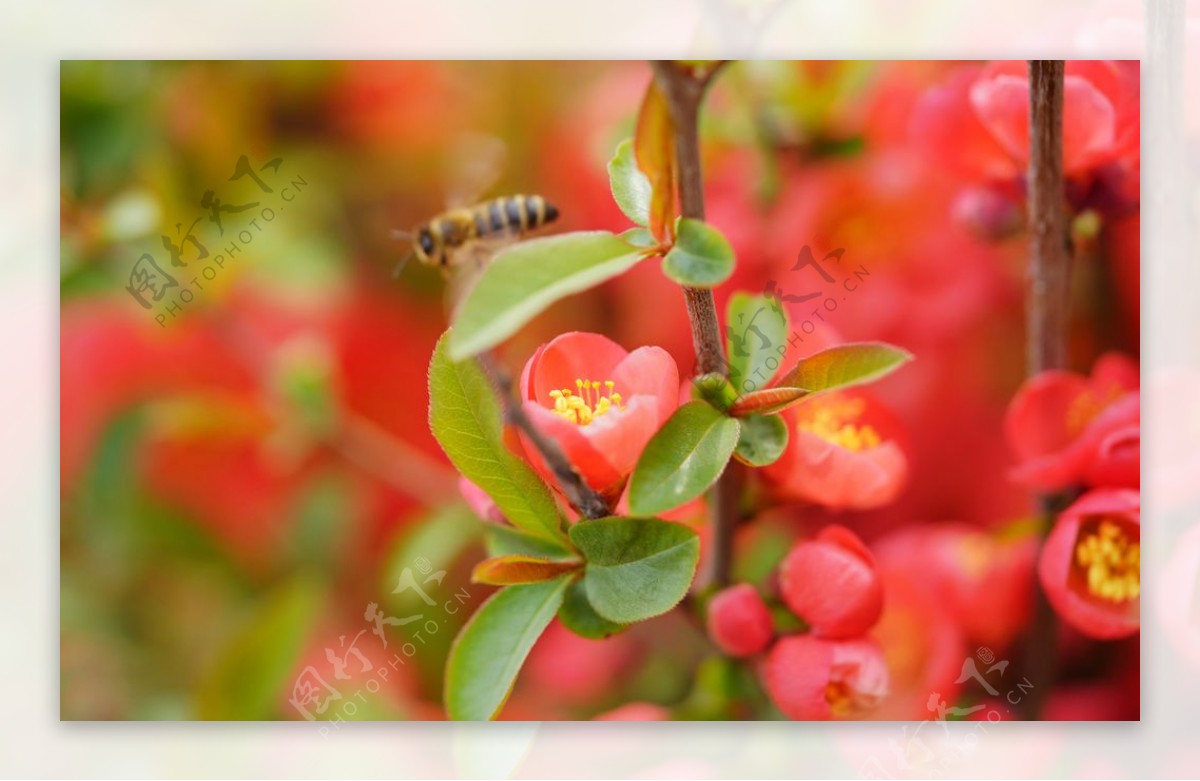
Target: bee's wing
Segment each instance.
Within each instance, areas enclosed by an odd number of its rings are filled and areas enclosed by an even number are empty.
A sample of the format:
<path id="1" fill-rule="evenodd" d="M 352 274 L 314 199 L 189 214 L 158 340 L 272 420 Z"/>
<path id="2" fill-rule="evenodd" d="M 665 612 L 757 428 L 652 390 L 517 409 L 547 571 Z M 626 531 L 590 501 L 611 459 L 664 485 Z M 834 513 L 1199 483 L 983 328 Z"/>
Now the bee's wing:
<path id="1" fill-rule="evenodd" d="M 514 235 L 500 235 L 473 240 L 453 251 L 451 258 L 451 269 L 446 287 L 446 311 L 451 323 L 455 320 L 460 306 L 474 287 L 487 264 L 501 251 L 517 242 L 518 238 Z"/>
<path id="2" fill-rule="evenodd" d="M 464 207 L 476 203 L 499 179 L 507 157 L 507 148 L 503 141 L 494 136 L 477 133 L 465 133 L 457 138 L 451 146 L 447 161 L 446 186 L 447 203 L 450 208 Z"/>

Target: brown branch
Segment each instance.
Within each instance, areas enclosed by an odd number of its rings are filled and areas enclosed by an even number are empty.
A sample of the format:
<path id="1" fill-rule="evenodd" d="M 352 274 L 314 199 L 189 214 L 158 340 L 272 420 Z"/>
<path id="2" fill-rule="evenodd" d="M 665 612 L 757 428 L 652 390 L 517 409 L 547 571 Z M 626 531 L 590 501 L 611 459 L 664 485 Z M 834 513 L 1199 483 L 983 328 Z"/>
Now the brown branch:
<path id="1" fill-rule="evenodd" d="M 478 359 L 483 370 L 496 389 L 502 402 L 506 422 L 520 430 L 538 451 L 544 461 L 548 465 L 568 500 L 586 518 L 602 518 L 612 514 L 612 510 L 607 501 L 589 486 L 571 464 L 556 442 L 542 434 L 533 424 L 524 411 L 516 394 L 512 379 L 488 353 L 482 353 Z"/>
<path id="2" fill-rule="evenodd" d="M 1026 305 L 1027 327 L 1027 372 L 1031 376 L 1046 370 L 1064 368 L 1066 363 L 1071 265 L 1070 240 L 1067 223 L 1063 166 L 1063 147 L 1064 63 L 1060 61 L 1030 61 L 1030 155 L 1028 175 L 1028 222 L 1032 233 Z M 1025 673 L 1035 686 L 1022 701 L 1023 717 L 1037 719 L 1052 685 L 1055 668 L 1056 619 L 1039 583 L 1035 583 L 1034 613 L 1024 656 Z M 1061 492 L 1038 496 L 1038 511 L 1042 521 L 1043 536 L 1048 532 L 1057 513 L 1062 510 L 1067 498 Z"/>
<path id="3" fill-rule="evenodd" d="M 699 109 L 708 84 L 723 64 L 718 63 L 699 73 L 695 69 L 663 61 L 652 62 L 658 84 L 668 103 L 675 135 L 675 159 L 678 179 L 681 216 L 704 221 L 705 213 L 702 171 L 700 161 L 698 130 Z M 691 326 L 699 374 L 724 373 L 725 367 L 723 344 L 713 294 L 709 289 L 684 287 L 685 301 Z"/>
<path id="4" fill-rule="evenodd" d="M 674 130 L 674 144 L 681 216 L 692 219 L 705 220 L 703 178 L 700 157 L 698 125 L 700 106 L 709 83 L 725 63 L 721 62 L 705 66 L 690 66 L 657 60 L 652 63 L 658 85 L 667 101 Z M 713 543 L 710 547 L 709 577 L 714 585 L 724 588 L 731 580 L 733 537 L 737 522 L 741 482 L 740 464 L 731 461 L 709 495 L 713 527 Z M 691 327 L 699 374 L 718 373 L 727 376 L 727 366 L 714 297 L 710 289 L 684 287 L 685 301 Z"/>
<path id="5" fill-rule="evenodd" d="M 1030 374 L 1065 367 L 1068 303 L 1071 263 L 1065 204 L 1062 139 L 1064 66 L 1063 61 L 1031 61 L 1029 65 L 1031 136 L 1028 182 L 1028 219 L 1032 234 L 1027 296 L 1027 361 Z"/>

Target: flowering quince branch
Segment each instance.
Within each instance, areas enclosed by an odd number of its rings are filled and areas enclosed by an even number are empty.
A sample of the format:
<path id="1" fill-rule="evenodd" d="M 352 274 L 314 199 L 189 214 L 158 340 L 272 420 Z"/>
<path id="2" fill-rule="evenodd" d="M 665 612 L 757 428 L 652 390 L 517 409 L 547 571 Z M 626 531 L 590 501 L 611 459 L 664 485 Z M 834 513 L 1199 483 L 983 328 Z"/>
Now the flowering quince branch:
<path id="1" fill-rule="evenodd" d="M 665 61 L 654 61 L 653 66 L 657 83 L 666 97 L 674 128 L 675 163 L 677 168 L 680 212 L 683 218 L 703 221 L 705 216 L 703 181 L 699 150 L 698 123 L 699 110 L 706 88 L 725 62 L 719 62 L 706 66 L 691 66 Z M 717 587 L 729 585 L 732 565 L 733 536 L 737 522 L 738 502 L 744 476 L 738 464 L 730 463 L 712 489 L 713 539 L 710 578 Z M 723 340 L 717 316 L 715 300 L 711 289 L 684 286 L 684 293 L 693 339 L 699 374 L 726 374 Z"/>
<path id="2" fill-rule="evenodd" d="M 709 578 L 717 587 L 729 586 L 744 469 L 770 466 L 785 457 L 790 424 L 778 413 L 804 403 L 817 412 L 794 422 L 805 452 L 822 452 L 834 475 L 808 474 L 809 482 L 841 485 L 843 490 L 816 492 L 828 507 L 852 506 L 844 488 L 850 485 L 855 508 L 888 502 L 903 481 L 903 457 L 869 410 L 846 390 L 884 377 L 913 358 L 902 349 L 880 342 L 846 343 L 807 356 L 769 388 L 738 398 L 729 378 L 769 368 L 764 384 L 775 375 L 764 351 L 738 352 L 719 327 L 712 289 L 732 277 L 736 261 L 732 246 L 717 228 L 704 222 L 704 194 L 696 129 L 703 92 L 722 63 L 654 63 L 656 78 L 644 94 L 634 138 L 619 145 L 607 168 L 614 201 L 636 227 L 622 234 L 586 230 L 520 242 L 490 260 L 434 351 L 429 374 L 431 431 L 462 476 L 464 497 L 504 533 L 489 537 L 489 558 L 475 566 L 472 581 L 501 587 L 470 618 L 451 646 L 444 679 L 447 714 L 454 719 L 492 719 L 500 712 L 534 643 L 555 618 L 577 636 L 600 640 L 676 609 L 690 594 L 702 603 L 709 590 L 695 591 L 701 537 L 688 525 L 658 518 L 710 492 Z M 729 656 L 760 656 L 772 648 L 766 681 L 772 701 L 793 718 L 831 718 L 865 713 L 887 688 L 880 647 L 864 635 L 879 617 L 881 595 L 871 554 L 851 532 L 826 528 L 814 542 L 797 547 L 784 578 L 791 617 L 779 629 L 802 624 L 810 636 L 776 639 L 764 606 L 748 583 L 720 601 L 713 621 L 714 643 Z M 515 382 L 489 351 L 554 302 L 601 284 L 653 256 L 661 256 L 663 273 L 684 289 L 698 366 L 691 402 L 681 402 L 679 368 L 669 352 L 651 344 L 628 350 L 602 334 L 574 331 L 560 334 L 536 349 Z M 736 294 L 727 320 L 737 321 L 737 311 L 778 306 L 771 298 Z M 779 341 L 787 331 L 786 314 L 762 323 Z M 581 513 L 578 521 L 564 517 L 561 498 Z M 808 472 L 804 458 L 792 457 L 792 471 Z"/>
<path id="3" fill-rule="evenodd" d="M 495 387 L 502 402 L 506 421 L 522 432 L 548 465 L 569 501 L 586 518 L 602 518 L 611 514 L 611 509 L 607 501 L 588 485 L 570 463 L 557 443 L 544 435 L 532 424 L 516 396 L 512 378 L 499 365 L 490 353 L 483 353 L 478 358 L 479 363 Z"/>

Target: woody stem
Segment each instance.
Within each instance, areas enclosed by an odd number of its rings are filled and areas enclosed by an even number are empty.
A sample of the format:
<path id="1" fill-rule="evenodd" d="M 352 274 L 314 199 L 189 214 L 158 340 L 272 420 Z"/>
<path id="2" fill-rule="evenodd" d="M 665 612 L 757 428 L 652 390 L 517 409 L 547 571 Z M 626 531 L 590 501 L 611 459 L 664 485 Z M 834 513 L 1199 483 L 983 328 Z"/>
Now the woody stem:
<path id="1" fill-rule="evenodd" d="M 672 119 L 680 211 L 682 217 L 703 221 L 706 216 L 698 130 L 699 111 L 708 85 L 724 63 L 702 66 L 689 66 L 666 61 L 654 61 L 652 65 L 658 86 L 666 99 Z M 730 582 L 734 530 L 737 524 L 738 504 L 743 476 L 739 464 L 731 461 L 709 495 L 713 534 L 708 571 L 713 584 L 721 588 Z M 725 354 L 713 295 L 710 289 L 684 287 L 685 302 L 691 327 L 699 374 L 717 373 L 726 374 Z"/>
<path id="2" fill-rule="evenodd" d="M 1028 173 L 1028 223 L 1032 234 L 1026 305 L 1027 329 L 1027 372 L 1031 376 L 1043 371 L 1065 367 L 1071 266 L 1070 244 L 1067 223 L 1063 166 L 1064 61 L 1030 61 L 1030 157 Z M 1035 686 L 1022 703 L 1025 718 L 1036 719 L 1049 692 L 1055 664 L 1055 620 L 1053 611 L 1041 589 L 1035 585 L 1035 608 L 1024 659 L 1028 677 Z M 1043 534 L 1048 533 L 1054 518 L 1069 497 L 1059 493 L 1039 495 L 1038 504 Z"/>

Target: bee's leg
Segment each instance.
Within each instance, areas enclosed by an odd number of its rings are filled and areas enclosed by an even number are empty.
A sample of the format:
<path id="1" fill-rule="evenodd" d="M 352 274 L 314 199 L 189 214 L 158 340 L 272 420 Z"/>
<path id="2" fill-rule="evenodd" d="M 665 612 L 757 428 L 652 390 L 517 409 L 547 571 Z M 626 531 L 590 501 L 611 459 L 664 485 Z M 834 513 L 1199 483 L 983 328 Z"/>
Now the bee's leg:
<path id="1" fill-rule="evenodd" d="M 415 255 L 416 254 L 410 250 L 404 254 L 392 273 L 392 279 L 398 279 L 406 266 L 412 260 Z"/>

